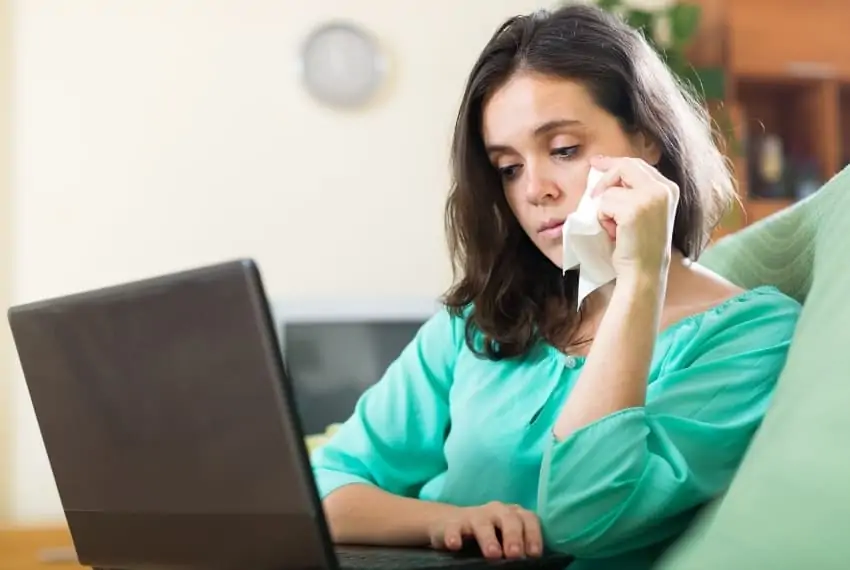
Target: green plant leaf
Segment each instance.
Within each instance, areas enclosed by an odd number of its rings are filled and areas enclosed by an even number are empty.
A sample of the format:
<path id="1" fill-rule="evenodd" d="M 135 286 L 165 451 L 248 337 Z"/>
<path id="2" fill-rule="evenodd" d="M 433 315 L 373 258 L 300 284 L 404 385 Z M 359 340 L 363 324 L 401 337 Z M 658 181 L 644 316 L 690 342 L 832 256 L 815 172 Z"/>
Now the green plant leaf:
<path id="1" fill-rule="evenodd" d="M 653 14 L 639 10 L 632 10 L 627 13 L 627 21 L 630 26 L 642 32 L 646 38 L 652 41 L 652 28 Z"/>
<path id="2" fill-rule="evenodd" d="M 670 69 L 678 76 L 682 77 L 687 75 L 690 69 L 690 65 L 683 53 L 677 50 L 668 50 L 663 54 L 664 56 L 665 62 Z"/>
<path id="3" fill-rule="evenodd" d="M 598 0 L 597 5 L 602 9 L 610 11 L 617 7 L 621 4 L 621 0 Z"/>
<path id="4" fill-rule="evenodd" d="M 692 40 L 698 29 L 701 16 L 701 7 L 695 4 L 683 3 L 678 3 L 670 9 L 670 13 L 673 41 L 677 47 L 683 48 Z"/>

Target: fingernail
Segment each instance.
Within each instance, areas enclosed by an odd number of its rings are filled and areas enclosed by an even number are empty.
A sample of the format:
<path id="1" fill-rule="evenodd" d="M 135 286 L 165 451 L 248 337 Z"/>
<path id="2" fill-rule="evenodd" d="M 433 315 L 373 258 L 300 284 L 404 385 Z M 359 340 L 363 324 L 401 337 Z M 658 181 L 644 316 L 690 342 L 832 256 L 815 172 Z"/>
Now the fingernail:
<path id="1" fill-rule="evenodd" d="M 488 550 L 490 554 L 496 555 L 500 554 L 500 549 L 498 545 L 496 544 L 491 544 Z"/>
<path id="2" fill-rule="evenodd" d="M 510 549 L 510 553 L 515 555 L 518 554 L 519 554 L 520 550 L 519 546 L 515 545 L 511 545 Z"/>
<path id="3" fill-rule="evenodd" d="M 530 553 L 533 554 L 538 554 L 540 549 L 539 545 L 535 543 L 531 543 L 528 548 Z"/>

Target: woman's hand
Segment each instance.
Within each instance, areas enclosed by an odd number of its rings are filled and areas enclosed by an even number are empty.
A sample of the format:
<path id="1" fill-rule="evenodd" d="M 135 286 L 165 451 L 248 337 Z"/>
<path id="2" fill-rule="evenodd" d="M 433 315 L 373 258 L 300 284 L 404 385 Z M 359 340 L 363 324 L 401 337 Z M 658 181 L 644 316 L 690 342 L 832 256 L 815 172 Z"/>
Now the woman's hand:
<path id="1" fill-rule="evenodd" d="M 613 262 L 618 279 L 636 277 L 664 278 L 669 265 L 673 226 L 679 198 L 679 189 L 677 185 L 660 174 L 657 169 L 638 158 L 593 157 L 590 165 L 604 173 L 593 191 L 593 196 L 599 196 L 599 221 L 615 242 Z"/>
<path id="2" fill-rule="evenodd" d="M 518 506 L 494 502 L 481 506 L 460 508 L 449 518 L 440 520 L 428 529 L 432 548 L 456 551 L 462 549 L 465 538 L 476 540 L 484 556 L 488 558 L 512 558 L 537 557 L 542 554 L 543 542 L 539 520 L 535 514 Z M 501 533 L 501 543 L 496 533 Z"/>

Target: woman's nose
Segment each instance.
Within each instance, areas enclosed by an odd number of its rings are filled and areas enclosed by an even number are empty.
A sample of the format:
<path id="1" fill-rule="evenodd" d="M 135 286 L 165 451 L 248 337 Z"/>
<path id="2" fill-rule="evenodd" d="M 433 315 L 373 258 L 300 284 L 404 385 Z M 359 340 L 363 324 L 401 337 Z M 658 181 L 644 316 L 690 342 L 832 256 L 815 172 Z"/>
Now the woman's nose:
<path id="1" fill-rule="evenodd" d="M 537 171 L 529 169 L 526 184 L 526 196 L 530 203 L 537 204 L 544 203 L 548 201 L 557 200 L 561 193 L 559 186 L 556 181 L 556 179 L 545 172 Z"/>

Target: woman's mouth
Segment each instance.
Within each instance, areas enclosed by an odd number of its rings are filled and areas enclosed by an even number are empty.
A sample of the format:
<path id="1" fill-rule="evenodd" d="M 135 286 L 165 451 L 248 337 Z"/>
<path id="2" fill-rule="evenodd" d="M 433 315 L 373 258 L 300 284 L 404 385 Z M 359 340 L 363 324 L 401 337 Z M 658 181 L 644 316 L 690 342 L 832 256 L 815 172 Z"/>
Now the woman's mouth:
<path id="1" fill-rule="evenodd" d="M 560 219 L 551 219 L 541 224 L 538 230 L 539 235 L 544 238 L 561 238 L 564 220 Z"/>

